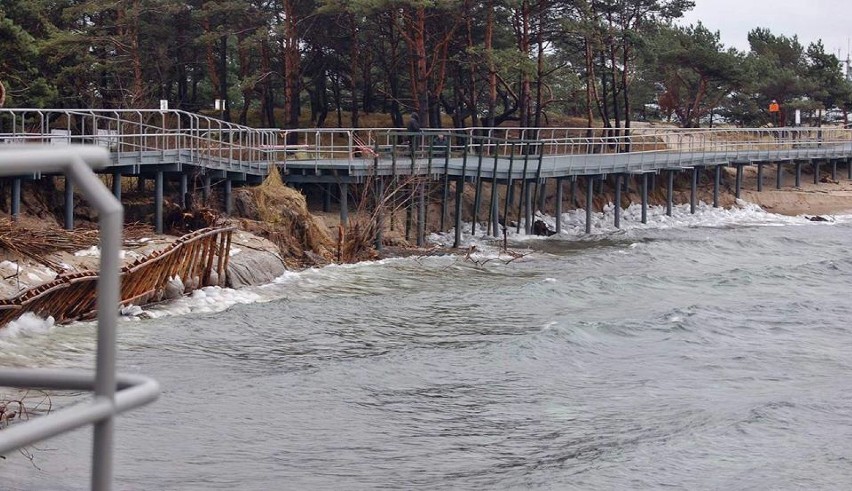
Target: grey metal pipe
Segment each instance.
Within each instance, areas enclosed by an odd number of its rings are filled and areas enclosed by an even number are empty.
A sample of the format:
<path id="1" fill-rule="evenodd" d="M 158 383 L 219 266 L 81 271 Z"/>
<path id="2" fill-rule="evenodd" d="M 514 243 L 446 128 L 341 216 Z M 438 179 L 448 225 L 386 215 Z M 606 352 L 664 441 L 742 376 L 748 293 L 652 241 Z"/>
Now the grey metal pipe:
<path id="1" fill-rule="evenodd" d="M 555 230 L 556 234 L 560 234 L 562 226 L 563 202 L 563 195 L 564 191 L 563 186 L 563 182 L 564 178 L 556 178 L 556 192 L 555 215 Z"/>
<path id="2" fill-rule="evenodd" d="M 230 216 L 233 211 L 232 183 L 232 179 L 230 177 L 226 177 L 224 185 L 224 198 L 225 214 Z"/>
<path id="3" fill-rule="evenodd" d="M 74 185 L 73 181 L 69 175 L 65 175 L 64 200 L 64 221 L 65 229 L 70 231 L 74 229 Z"/>
<path id="4" fill-rule="evenodd" d="M 782 188 L 783 184 L 783 164 L 780 160 L 777 164 L 776 175 L 776 189 L 780 190 Z"/>
<path id="5" fill-rule="evenodd" d="M 524 223 L 525 234 L 530 235 L 532 230 L 533 212 L 532 208 L 533 204 L 533 196 L 531 188 L 533 187 L 534 183 L 530 181 L 525 181 L 525 185 L 527 188 L 525 195 L 526 199 L 524 207 L 525 211 L 524 215 L 525 225 Z"/>
<path id="6" fill-rule="evenodd" d="M 115 327 L 119 312 L 120 292 L 119 272 L 121 261 L 120 256 L 122 239 L 123 211 L 121 204 L 109 192 L 98 178 L 80 158 L 76 158 L 68 168 L 68 173 L 79 186 L 99 213 L 101 258 L 97 294 L 98 323 L 95 395 L 107 399 L 111 402 L 115 401 L 116 378 L 115 370 L 116 342 Z M 112 459 L 114 420 L 111 416 L 95 424 L 94 437 L 92 488 L 102 490 L 111 489 L 113 468 Z"/>
<path id="7" fill-rule="evenodd" d="M 423 181 L 419 181 L 417 184 L 418 192 L 418 210 L 416 242 L 418 247 L 423 247 L 425 243 L 426 215 L 426 194 L 425 190 L 427 183 Z"/>
<path id="8" fill-rule="evenodd" d="M 155 211 L 155 229 L 156 233 L 161 234 L 163 233 L 163 182 L 164 176 L 162 171 L 157 171 L 155 175 L 155 195 L 154 199 Z"/>
<path id="9" fill-rule="evenodd" d="M 340 190 L 340 197 L 339 201 L 340 207 L 340 222 L 345 228 L 348 224 L 348 183 L 343 182 L 339 184 Z"/>
<path id="10" fill-rule="evenodd" d="M 591 233 L 592 209 L 594 186 L 594 180 L 595 176 L 587 176 L 586 202 L 585 204 L 586 212 L 585 231 L 587 234 Z"/>
<path id="11" fill-rule="evenodd" d="M 714 209 L 719 207 L 719 193 L 720 189 L 721 179 L 722 165 L 716 165 L 714 175 L 713 205 Z"/>
<path id="12" fill-rule="evenodd" d="M 741 196 L 741 192 L 743 176 L 743 164 L 737 164 L 736 167 L 735 190 L 735 196 L 738 200 Z"/>
<path id="13" fill-rule="evenodd" d="M 577 181 L 577 176 L 571 176 L 570 179 L 570 193 L 569 191 L 571 207 L 572 209 L 576 208 Z"/>
<path id="14" fill-rule="evenodd" d="M 19 176 L 12 179 L 11 213 L 12 217 L 16 218 L 20 215 L 21 195 L 21 188 L 22 180 Z"/>
<path id="15" fill-rule="evenodd" d="M 116 199 L 120 201 L 122 193 L 122 174 L 119 172 L 113 172 L 112 177 L 112 192 Z"/>
<path id="16" fill-rule="evenodd" d="M 323 197 L 323 204 L 322 206 L 323 212 L 327 213 L 330 212 L 331 207 L 332 195 L 332 184 L 325 184 L 321 185 L 321 189 Z"/>
<path id="17" fill-rule="evenodd" d="M 697 190 L 699 168 L 694 166 L 691 173 L 690 194 L 690 214 L 696 214 Z"/>
<path id="18" fill-rule="evenodd" d="M 208 205 L 210 197 L 211 191 L 211 177 L 208 173 L 202 176 L 202 199 L 205 205 Z"/>
<path id="19" fill-rule="evenodd" d="M 186 173 L 181 173 L 180 178 L 180 192 L 181 208 L 186 209 L 188 205 L 187 201 L 188 187 L 188 177 Z"/>
<path id="20" fill-rule="evenodd" d="M 619 173 L 620 174 L 616 174 L 615 181 L 615 192 L 614 215 L 614 224 L 615 228 L 620 228 L 621 213 L 622 191 L 622 183 L 623 175 Z"/>
<path id="21" fill-rule="evenodd" d="M 453 248 L 458 248 L 461 242 L 462 206 L 462 202 L 465 182 L 463 174 L 457 179 L 456 183 L 454 207 L 455 215 L 455 220 L 454 241 Z"/>
<path id="22" fill-rule="evenodd" d="M 492 199 L 490 207 L 490 216 L 491 234 L 494 238 L 499 236 L 499 202 L 496 197 Z M 492 182 L 492 186 L 496 189 L 499 184 L 496 180 Z M 496 196 L 493 193 L 492 196 Z"/>
<path id="23" fill-rule="evenodd" d="M 673 198 L 674 178 L 675 170 L 667 170 L 667 205 L 666 212 L 667 216 L 671 217 L 673 210 Z"/>

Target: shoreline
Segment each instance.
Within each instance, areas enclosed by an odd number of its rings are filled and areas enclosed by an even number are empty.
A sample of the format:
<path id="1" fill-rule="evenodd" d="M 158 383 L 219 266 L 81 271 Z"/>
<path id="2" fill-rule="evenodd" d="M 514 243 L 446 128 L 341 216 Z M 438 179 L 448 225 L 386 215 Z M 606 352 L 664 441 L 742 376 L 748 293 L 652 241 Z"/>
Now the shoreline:
<path id="1" fill-rule="evenodd" d="M 744 170 L 743 188 L 741 194 L 741 199 L 756 204 L 768 212 L 791 216 L 839 215 L 852 214 L 852 181 L 838 174 L 837 182 L 831 180 L 830 172 L 821 171 L 819 184 L 813 183 L 813 172 L 809 169 L 803 169 L 800 188 L 794 188 L 795 174 L 786 169 L 782 176 L 783 185 L 781 190 L 776 190 L 776 179 L 774 169 L 770 167 L 764 171 L 763 191 L 757 193 L 757 168 L 747 166 Z"/>
<path id="2" fill-rule="evenodd" d="M 753 167 L 745 167 L 740 199 L 758 206 L 767 213 L 789 216 L 820 217 L 824 215 L 852 215 L 852 180 L 840 179 L 832 181 L 829 173 L 821 173 L 819 185 L 813 182 L 813 173 L 803 170 L 800 188 L 792 187 L 795 177 L 791 171 L 783 174 L 784 185 L 781 190 L 775 189 L 775 172 L 764 172 L 763 191 L 757 192 L 757 170 Z M 311 266 L 299 268 L 285 268 L 276 244 L 239 228 L 235 234 L 234 249 L 231 254 L 235 266 L 241 268 L 239 272 L 228 271 L 229 278 L 238 278 L 224 285 L 236 290 L 268 283 L 285 273 L 304 270 Z M 52 279 L 47 265 L 21 258 L 13 258 L 14 254 L 0 252 L 0 268 L 15 263 L 15 274 L 4 274 L 0 287 L 0 296 L 11 297 Z M 383 250 L 375 254 L 374 259 L 452 254 L 454 249 L 440 244 L 432 244 L 419 248 L 406 243 L 400 226 L 405 217 L 399 217 L 396 231 L 387 230 Z M 97 255 L 85 249 L 76 253 L 57 253 L 59 260 L 75 270 L 91 270 L 97 268 Z M 723 174 L 720 208 L 729 209 L 738 207 L 732 187 L 735 177 L 733 169 L 727 168 Z M 165 246 L 179 238 L 166 235 L 158 235 L 142 242 L 147 252 Z M 339 222 L 338 215 L 331 211 L 314 213 L 331 230 L 336 229 Z M 699 187 L 698 199 L 706 203 L 712 201 L 712 186 L 704 182 Z M 595 197 L 594 207 L 599 211 L 608 200 L 608 192 Z M 678 205 L 683 205 L 683 198 L 689 195 L 681 187 L 676 192 Z M 629 193 L 625 205 L 636 204 L 635 193 Z M 269 268 L 269 258 L 277 259 L 280 268 Z M 659 195 L 650 201 L 651 206 L 660 206 Z M 430 222 L 437 222 L 440 213 L 431 213 Z M 568 208 L 564 213 L 576 212 L 576 208 Z M 129 250 L 132 258 L 137 251 Z M 263 261 L 258 260 L 262 256 L 269 256 Z M 389 230 L 389 222 L 384 225 Z"/>

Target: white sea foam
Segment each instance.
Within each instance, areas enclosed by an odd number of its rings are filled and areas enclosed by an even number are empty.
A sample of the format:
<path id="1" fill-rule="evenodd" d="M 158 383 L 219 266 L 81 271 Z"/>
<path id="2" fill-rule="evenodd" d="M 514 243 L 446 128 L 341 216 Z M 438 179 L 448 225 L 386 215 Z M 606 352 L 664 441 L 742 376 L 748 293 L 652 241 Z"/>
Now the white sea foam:
<path id="1" fill-rule="evenodd" d="M 647 223 L 641 223 L 641 205 L 633 204 L 622 210 L 619 230 L 614 226 L 615 210 L 611 203 L 604 207 L 604 212 L 592 212 L 591 229 L 590 235 L 586 233 L 586 212 L 582 208 L 561 214 L 561 233 L 553 236 L 548 240 L 566 240 L 603 237 L 638 230 L 736 226 L 777 226 L 800 225 L 811 223 L 805 216 L 794 217 L 770 213 L 755 204 L 738 200 L 737 206 L 729 209 L 713 207 L 703 202 L 696 205 L 696 214 L 691 214 L 689 204 L 673 206 L 672 216 L 667 216 L 665 206 L 651 206 L 647 208 Z M 495 238 L 488 236 L 484 226 L 477 227 L 477 236 L 470 235 L 471 223 L 463 224 L 461 246 L 467 248 L 472 246 L 481 247 L 484 239 L 490 239 L 485 242 L 493 243 Z M 507 227 L 507 238 L 515 243 L 531 240 L 542 240 L 544 237 L 524 234 L 524 225 L 522 221 L 519 234 L 516 226 Z M 454 229 L 447 233 L 430 235 L 429 241 L 444 246 L 451 246 L 454 240 Z M 556 218 L 538 213 L 535 218 L 544 222 L 550 230 L 555 230 Z M 852 216 L 839 215 L 824 223 L 843 223 L 852 221 Z"/>
<path id="2" fill-rule="evenodd" d="M 12 338 L 20 336 L 26 336 L 42 334 L 49 332 L 54 327 L 55 321 L 52 315 L 45 319 L 41 318 L 34 314 L 27 312 L 17 319 L 7 324 L 4 328 L 0 329 L 0 338 Z"/>
<path id="3" fill-rule="evenodd" d="M 174 315 L 183 315 L 191 313 L 208 313 L 224 311 L 234 305 L 254 303 L 268 299 L 262 296 L 252 289 L 235 289 L 212 286 L 193 291 L 190 295 L 171 301 L 143 308 L 144 314 L 153 318 L 157 318 Z"/>

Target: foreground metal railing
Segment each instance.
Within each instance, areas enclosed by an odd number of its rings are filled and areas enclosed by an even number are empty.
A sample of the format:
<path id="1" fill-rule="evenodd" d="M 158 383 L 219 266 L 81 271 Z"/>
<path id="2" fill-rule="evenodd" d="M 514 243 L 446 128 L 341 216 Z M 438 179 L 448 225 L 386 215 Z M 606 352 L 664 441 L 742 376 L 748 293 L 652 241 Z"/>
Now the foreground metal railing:
<path id="1" fill-rule="evenodd" d="M 110 154 L 103 148 L 79 146 L 43 147 L 30 146 L 20 147 L 0 147 L 0 176 L 22 175 L 35 172 L 50 173 L 63 173 L 75 182 L 99 214 L 100 244 L 101 253 L 97 289 L 97 347 L 96 368 L 94 373 L 63 370 L 0 368 L 0 386 L 23 388 L 94 391 L 94 399 L 41 417 L 3 429 L 0 433 L 0 455 L 74 429 L 90 424 L 94 424 L 91 489 L 96 490 L 108 490 L 112 488 L 113 476 L 113 447 L 114 417 L 120 413 L 146 404 L 158 398 L 159 387 L 156 381 L 142 376 L 116 374 L 116 323 L 118 318 L 120 293 L 119 277 L 123 208 L 98 178 L 92 169 L 108 165 Z"/>

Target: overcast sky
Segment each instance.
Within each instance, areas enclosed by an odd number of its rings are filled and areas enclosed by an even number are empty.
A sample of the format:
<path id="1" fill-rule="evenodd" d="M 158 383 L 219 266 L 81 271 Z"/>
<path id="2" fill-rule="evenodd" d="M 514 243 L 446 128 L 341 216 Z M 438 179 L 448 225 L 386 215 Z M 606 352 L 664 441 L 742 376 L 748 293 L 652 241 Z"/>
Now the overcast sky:
<path id="1" fill-rule="evenodd" d="M 852 0 L 694 0 L 696 6 L 692 11 L 688 12 L 682 22 L 686 24 L 693 24 L 700 20 L 711 31 L 720 31 L 722 41 L 726 47 L 735 47 L 741 50 L 748 50 L 747 33 L 757 27 L 769 28 L 772 34 L 797 35 L 800 42 L 805 48 L 811 43 L 821 38 L 827 52 L 838 54 L 841 60 L 846 60 L 849 38 L 852 37 Z"/>

